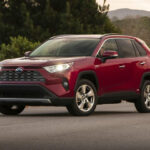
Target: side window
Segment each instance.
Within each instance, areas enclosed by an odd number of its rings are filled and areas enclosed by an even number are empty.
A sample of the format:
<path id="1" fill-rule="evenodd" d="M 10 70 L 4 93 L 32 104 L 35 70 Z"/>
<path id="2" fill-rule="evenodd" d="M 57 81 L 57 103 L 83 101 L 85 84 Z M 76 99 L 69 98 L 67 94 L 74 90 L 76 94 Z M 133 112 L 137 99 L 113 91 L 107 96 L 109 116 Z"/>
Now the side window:
<path id="1" fill-rule="evenodd" d="M 135 45 L 139 52 L 141 56 L 146 56 L 146 51 L 145 50 L 138 42 L 134 41 Z"/>
<path id="2" fill-rule="evenodd" d="M 135 40 L 132 40 L 132 43 L 134 47 L 135 51 L 137 57 L 140 57 L 140 55 L 139 51 L 136 46 L 135 44 Z"/>
<path id="3" fill-rule="evenodd" d="M 119 47 L 119 57 L 122 58 L 132 57 L 136 57 L 135 51 L 132 43 L 130 39 L 118 39 L 116 40 Z"/>
<path id="4" fill-rule="evenodd" d="M 100 51 L 101 56 L 102 55 L 104 51 L 110 50 L 114 51 L 118 51 L 118 48 L 115 40 L 114 39 L 110 39 L 106 41 L 102 47 Z"/>

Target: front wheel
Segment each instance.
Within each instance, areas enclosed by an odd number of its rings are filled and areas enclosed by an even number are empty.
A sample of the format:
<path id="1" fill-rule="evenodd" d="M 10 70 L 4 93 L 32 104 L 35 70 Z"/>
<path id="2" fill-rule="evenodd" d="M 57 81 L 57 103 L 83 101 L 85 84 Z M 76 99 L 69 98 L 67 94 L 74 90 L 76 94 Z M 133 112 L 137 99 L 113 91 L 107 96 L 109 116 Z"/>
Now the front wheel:
<path id="1" fill-rule="evenodd" d="M 97 94 L 96 89 L 92 82 L 88 80 L 80 80 L 77 86 L 75 93 L 75 99 L 71 105 L 67 106 L 68 111 L 73 115 L 80 116 L 85 116 L 89 115 L 94 112 L 95 108 L 96 108 L 97 100 Z"/>
<path id="2" fill-rule="evenodd" d="M 135 102 L 135 106 L 138 112 L 143 113 L 150 113 L 150 81 L 145 81 L 142 87 L 141 92 L 140 98 Z"/>
<path id="3" fill-rule="evenodd" d="M 18 115 L 19 114 L 24 110 L 25 106 L 21 105 L 0 105 L 0 111 L 2 114 L 9 115 Z"/>

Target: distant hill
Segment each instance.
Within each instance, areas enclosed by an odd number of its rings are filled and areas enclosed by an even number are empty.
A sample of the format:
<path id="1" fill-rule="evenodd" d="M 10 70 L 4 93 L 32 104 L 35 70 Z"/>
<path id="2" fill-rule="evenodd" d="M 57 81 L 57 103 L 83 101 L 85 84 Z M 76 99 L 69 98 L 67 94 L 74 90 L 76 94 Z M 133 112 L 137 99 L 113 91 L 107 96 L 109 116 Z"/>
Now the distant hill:
<path id="1" fill-rule="evenodd" d="M 114 10 L 109 12 L 108 15 L 110 18 L 111 19 L 119 19 L 120 20 L 130 16 L 131 17 L 138 17 L 136 16 L 141 17 L 145 16 L 150 17 L 150 11 L 138 10 L 129 9 L 125 8 L 126 9 L 120 9 Z"/>
<path id="2" fill-rule="evenodd" d="M 113 21 L 114 25 L 120 29 L 122 34 L 125 34 L 139 37 L 145 41 L 146 41 L 149 46 L 150 46 L 150 17 L 142 17 L 130 18 L 131 17 L 120 20 L 115 20 Z"/>

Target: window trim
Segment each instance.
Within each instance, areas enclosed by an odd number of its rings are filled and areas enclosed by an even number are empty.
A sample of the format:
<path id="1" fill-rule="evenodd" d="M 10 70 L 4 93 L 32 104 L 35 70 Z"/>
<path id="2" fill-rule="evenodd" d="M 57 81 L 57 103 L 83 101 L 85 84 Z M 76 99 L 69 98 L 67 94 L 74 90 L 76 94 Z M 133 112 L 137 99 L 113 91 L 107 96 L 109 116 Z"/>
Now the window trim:
<path id="1" fill-rule="evenodd" d="M 128 38 L 122 37 L 124 38 L 109 38 L 105 39 L 97 52 L 96 57 L 98 57 L 101 50 L 101 49 L 105 43 L 107 41 L 111 39 L 115 40 L 116 41 L 118 39 L 123 39 L 134 40 L 136 39 Z M 115 59 L 122 59 L 129 58 L 133 58 L 137 57 L 136 52 L 135 53 L 136 56 L 134 57 L 130 57 L 121 58 L 119 57 Z M 119 51 L 120 49 L 118 46 L 117 42 L 116 42 L 118 49 Z M 132 47 L 135 49 L 134 46 Z M 144 56 L 139 56 L 142 57 Z M 132 41 L 130 42 L 132 43 Z M 133 45 L 134 44 L 132 44 L 132 45 Z M 134 51 L 135 51 L 136 50 L 134 50 Z"/>
<path id="2" fill-rule="evenodd" d="M 138 51 L 140 56 L 136 56 L 139 57 L 146 57 L 147 55 L 147 52 L 143 46 L 142 43 L 141 43 L 137 41 L 135 39 L 133 45 L 134 43 L 135 47 Z M 146 54 L 146 55 L 142 56 L 139 49 L 136 45 L 137 42 L 144 50 Z M 136 42 L 136 43 L 135 44 L 135 42 Z"/>
<path id="3" fill-rule="evenodd" d="M 99 50 L 99 54 L 101 50 L 105 43 L 109 40 L 114 40 L 116 44 L 118 52 L 119 50 L 119 49 L 118 45 L 116 41 L 116 39 L 107 39 L 102 45 L 100 49 Z"/>
<path id="4" fill-rule="evenodd" d="M 134 47 L 136 54 L 137 57 L 141 57 L 141 55 L 135 44 L 136 40 L 133 40 L 132 43 Z M 138 54 L 137 55 L 137 53 L 138 53 Z"/>

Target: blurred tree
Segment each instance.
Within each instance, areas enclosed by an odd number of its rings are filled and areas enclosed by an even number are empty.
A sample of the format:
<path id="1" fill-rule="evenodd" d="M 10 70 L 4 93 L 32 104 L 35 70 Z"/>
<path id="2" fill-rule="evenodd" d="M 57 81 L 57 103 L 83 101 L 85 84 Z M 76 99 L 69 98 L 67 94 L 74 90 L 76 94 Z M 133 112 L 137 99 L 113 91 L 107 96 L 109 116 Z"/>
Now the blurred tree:
<path id="1" fill-rule="evenodd" d="M 11 58 L 23 56 L 26 51 L 31 51 L 37 47 L 40 43 L 38 42 L 31 43 L 33 42 L 31 42 L 26 38 L 19 36 L 17 37 L 10 37 L 10 43 L 8 44 L 2 44 L 0 47 L 1 54 L 0 56 L 0 60 L 7 59 L 7 58 Z"/>
<path id="2" fill-rule="evenodd" d="M 73 15 L 71 13 L 70 3 L 68 2 L 66 2 L 66 11 L 60 15 L 60 18 L 58 22 L 59 22 L 58 34 L 66 34 L 77 33 L 75 34 L 79 33 L 82 33 L 83 31 L 83 27 L 78 18 L 73 17 Z"/>
<path id="3" fill-rule="evenodd" d="M 103 3 L 103 5 L 99 5 L 98 8 L 98 9 L 101 13 L 106 15 L 108 13 L 110 6 L 109 4 L 106 4 L 106 0 L 104 0 Z"/>
<path id="4" fill-rule="evenodd" d="M 26 37 L 32 41 L 43 41 L 51 36 L 58 34 L 74 34 L 72 33 L 78 34 L 83 33 L 87 34 L 97 33 L 97 34 L 109 32 L 119 32 L 112 23 L 107 16 L 107 13 L 109 9 L 109 5 L 107 5 L 105 0 L 102 6 L 99 6 L 96 2 L 96 0 L 38 0 L 1 0 L 0 3 L 0 44 L 4 42 L 5 43 L 9 43 L 9 37 L 15 37 L 19 35 Z"/>

